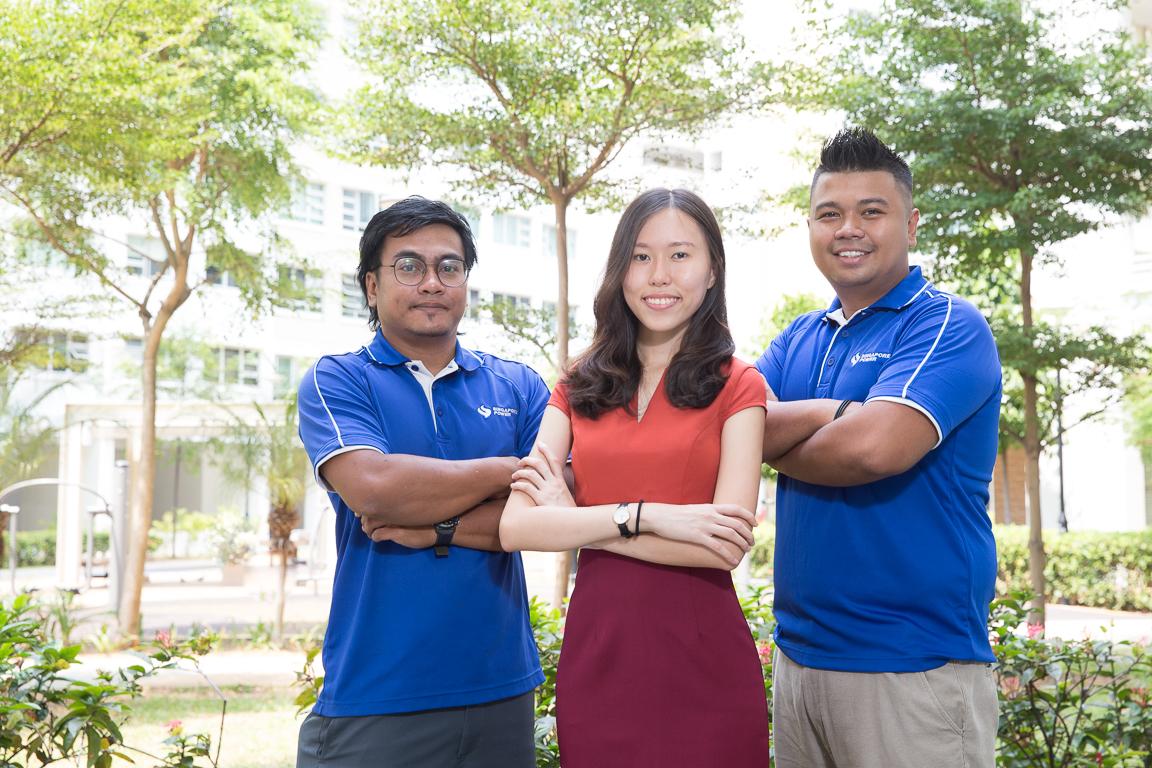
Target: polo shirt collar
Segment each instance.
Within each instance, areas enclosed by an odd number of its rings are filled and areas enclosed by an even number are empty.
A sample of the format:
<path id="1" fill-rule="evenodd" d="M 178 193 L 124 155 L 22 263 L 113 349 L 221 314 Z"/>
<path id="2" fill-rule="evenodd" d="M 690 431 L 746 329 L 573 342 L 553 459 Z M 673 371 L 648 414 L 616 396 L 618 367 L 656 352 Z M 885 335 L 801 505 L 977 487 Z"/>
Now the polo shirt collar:
<path id="1" fill-rule="evenodd" d="M 388 366 L 401 365 L 407 363 L 409 359 L 396 350 L 387 340 L 379 329 L 377 329 L 374 339 L 365 349 L 372 360 L 378 364 Z M 463 348 L 457 340 L 454 360 L 459 368 L 469 372 L 475 370 L 481 366 L 481 357 L 473 351 Z"/>
<path id="2" fill-rule="evenodd" d="M 929 288 L 931 284 L 922 276 L 921 266 L 910 266 L 908 275 L 881 298 L 866 308 L 873 310 L 880 309 L 898 311 L 904 308 Z M 840 299 L 836 297 L 825 313 L 826 319 L 839 325 L 845 325 L 851 318 L 845 318 Z"/>

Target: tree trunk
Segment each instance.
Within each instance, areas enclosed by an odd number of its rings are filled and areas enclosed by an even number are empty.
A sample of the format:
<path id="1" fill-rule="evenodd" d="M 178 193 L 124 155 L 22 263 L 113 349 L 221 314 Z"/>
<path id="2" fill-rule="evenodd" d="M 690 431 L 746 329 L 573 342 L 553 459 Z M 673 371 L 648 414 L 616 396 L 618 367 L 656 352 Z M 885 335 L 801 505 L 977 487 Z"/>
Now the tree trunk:
<path id="1" fill-rule="evenodd" d="M 567 226 L 566 217 L 569 199 L 558 196 L 553 198 L 555 214 L 557 267 L 558 275 L 556 355 L 558 375 L 562 377 L 567 368 L 570 329 L 569 324 Z M 563 611 L 564 602 L 568 595 L 568 588 L 573 556 L 572 550 L 557 553 L 555 560 L 554 587 L 552 605 Z"/>
<path id="2" fill-rule="evenodd" d="M 139 637 L 140 606 L 151 519 L 155 472 L 156 375 L 157 355 L 164 325 L 158 321 L 150 327 L 145 319 L 146 330 L 142 366 L 141 420 L 139 427 L 139 439 L 134 443 L 138 453 L 129 457 L 131 469 L 127 505 L 128 518 L 125 528 L 125 547 L 123 573 L 123 585 L 118 612 L 119 634 L 125 638 L 135 639 Z"/>
<path id="3" fill-rule="evenodd" d="M 141 599 L 152 514 L 156 459 L 156 374 L 158 351 L 168 323 L 176 311 L 192 295 L 188 283 L 188 261 L 194 231 L 191 227 L 184 240 L 175 240 L 175 250 L 168 253 L 173 272 L 173 283 L 154 317 L 150 315 L 146 305 L 141 305 L 139 309 L 144 329 L 144 344 L 141 377 L 141 421 L 139 429 L 138 455 L 130 457 L 131 475 L 129 484 L 128 517 L 125 529 L 125 547 L 122 591 L 117 616 L 120 635 L 125 638 L 138 638 Z"/>
<path id="4" fill-rule="evenodd" d="M 287 547 L 281 547 L 279 551 L 279 573 L 273 635 L 274 639 L 278 642 L 282 641 L 284 633 L 284 625 L 286 602 L 286 584 L 289 552 Z"/>
<path id="5" fill-rule="evenodd" d="M 1020 371 L 1023 385 L 1025 430 L 1023 447 L 1026 455 L 1026 487 L 1029 515 L 1029 569 L 1031 589 L 1035 594 L 1028 620 L 1029 624 L 1043 627 L 1046 615 L 1045 604 L 1046 585 L 1044 572 L 1046 563 L 1046 556 L 1042 535 L 1042 515 L 1040 469 L 1041 442 L 1039 431 L 1038 402 L 1038 383 L 1035 371 Z M 1023 329 L 1028 338 L 1033 327 L 1031 284 L 1031 275 L 1034 253 L 1033 247 L 1028 243 L 1021 247 L 1020 295 Z M 1018 221 L 1016 226 L 1026 232 L 1027 228 L 1022 228 L 1022 222 Z"/>

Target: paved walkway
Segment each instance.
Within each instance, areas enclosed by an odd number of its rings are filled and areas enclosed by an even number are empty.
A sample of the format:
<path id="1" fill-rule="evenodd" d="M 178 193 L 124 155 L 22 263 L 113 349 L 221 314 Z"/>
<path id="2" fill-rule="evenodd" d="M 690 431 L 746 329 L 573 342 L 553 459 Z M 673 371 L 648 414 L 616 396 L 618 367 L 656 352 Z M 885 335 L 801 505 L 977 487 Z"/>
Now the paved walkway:
<path id="1" fill-rule="evenodd" d="M 243 586 L 223 586 L 220 568 L 209 562 L 149 562 L 147 583 L 142 594 L 142 626 L 146 638 L 163 629 L 185 634 L 195 625 L 207 626 L 227 638 L 250 642 L 269 636 L 275 611 L 275 569 L 265 561 L 252 566 Z M 303 666 L 303 653 L 252 649 L 215 651 L 201 661 L 201 668 L 217 686 L 237 685 L 288 686 Z M 1152 642 L 1152 614 L 1123 612 L 1073 606 L 1049 605 L 1047 635 L 1071 639 L 1094 637 Z M 330 574 L 320 574 L 314 580 L 300 567 L 290 574 L 286 610 L 287 634 L 314 632 L 326 621 L 331 590 Z M 91 589 L 80 592 L 74 604 L 83 620 L 73 635 L 74 641 L 91 636 L 113 620 L 108 590 L 98 583 Z M 529 593 L 550 600 L 553 577 L 553 555 L 527 552 L 524 557 Z M 17 572 L 17 588 L 54 589 L 53 569 L 23 569 Z M 111 668 L 135 661 L 130 654 L 86 655 L 84 677 L 98 668 Z M 148 685 L 178 686 L 207 685 L 195 672 L 166 671 Z M 7 578 L 3 579 L 3 592 L 10 590 Z"/>

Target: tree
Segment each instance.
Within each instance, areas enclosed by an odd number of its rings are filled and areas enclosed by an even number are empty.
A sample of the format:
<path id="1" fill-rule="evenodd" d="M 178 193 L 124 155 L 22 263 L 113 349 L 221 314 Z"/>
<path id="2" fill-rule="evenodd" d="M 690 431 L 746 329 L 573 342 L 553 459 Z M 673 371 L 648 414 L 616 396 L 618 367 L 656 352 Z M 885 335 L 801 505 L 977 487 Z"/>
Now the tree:
<path id="1" fill-rule="evenodd" d="M 267 486 L 269 502 L 268 522 L 270 551 L 279 558 L 279 574 L 274 635 L 277 640 L 283 636 L 288 560 L 294 554 L 290 534 L 300 523 L 298 508 L 306 493 L 306 481 L 310 473 L 310 463 L 300 440 L 296 398 L 294 394 L 282 404 L 283 412 L 273 411 L 271 416 L 258 402 L 251 404 L 257 417 L 255 424 L 233 413 L 227 428 L 228 437 L 212 441 L 218 452 L 219 465 L 228 480 L 246 490 L 251 487 L 253 476 L 262 476 Z"/>
<path id="2" fill-rule="evenodd" d="M 122 634 L 136 633 L 155 475 L 156 360 L 170 320 L 198 288 L 227 271 L 252 309 L 267 306 L 273 295 L 274 240 L 251 223 L 288 202 L 293 172 L 288 149 L 303 133 L 316 97 L 298 82 L 319 39 L 319 16 L 301 0 L 219 1 L 207 5 L 189 0 L 126 0 L 93 5 L 99 25 L 87 17 L 88 5 L 7 3 L 4 18 L 14 26 L 1 32 L 0 49 L 16 57 L 0 66 L 0 91 L 21 103 L 21 125 L 3 128 L 12 158 L 0 172 L 0 194 L 26 212 L 43 242 L 66 256 L 72 267 L 127 304 L 140 319 L 143 342 L 141 428 L 133 443 L 123 598 L 117 614 Z M 159 251 L 150 254 L 100 235 L 100 216 L 143 217 Z M 134 274 L 109 256 L 109 243 L 136 252 L 145 274 Z M 51 27 L 52 39 L 39 49 L 43 26 Z M 46 55 L 56 44 L 62 61 Z"/>
<path id="3" fill-rule="evenodd" d="M 510 354 L 520 354 L 519 359 L 536 358 L 546 366 L 546 370 L 542 370 L 545 379 L 554 384 L 561 370 L 555 357 L 557 320 L 556 310 L 547 305 L 541 308 L 521 306 L 507 300 L 496 300 L 479 304 L 476 309 L 498 329 L 504 340 L 494 342 L 501 348 L 507 347 Z M 569 326 L 571 339 L 576 339 L 582 335 L 582 329 L 570 319 Z"/>
<path id="4" fill-rule="evenodd" d="M 767 349 L 775 337 L 788 327 L 797 317 L 811 311 L 828 307 L 828 302 L 809 292 L 799 294 L 788 294 L 781 297 L 771 311 L 762 317 L 760 330 L 749 353 L 757 357 Z"/>
<path id="5" fill-rule="evenodd" d="M 1007 361 L 1019 376 L 1022 405 L 1022 443 L 1027 459 L 1026 486 L 1030 512 L 1030 571 L 1037 598 L 1031 621 L 1043 624 L 1045 556 L 1040 531 L 1041 375 L 1058 361 L 1074 370 L 1079 358 L 1041 355 L 1050 335 L 1036 320 L 1031 289 L 1034 269 L 1060 260 L 1052 246 L 1104 225 L 1112 215 L 1145 213 L 1152 198 L 1152 65 L 1145 47 L 1120 28 L 1096 30 L 1090 26 L 1105 5 L 1116 12 L 1124 3 L 1076 0 L 1056 6 L 1016 0 L 886 0 L 878 13 L 853 15 L 837 27 L 820 30 L 821 67 L 792 67 L 788 99 L 800 106 L 842 110 L 848 122 L 875 128 L 884 140 L 908 158 L 917 180 L 916 200 L 925 215 L 919 230 L 920 244 L 944 279 L 973 276 L 994 285 L 1012 286 L 1018 314 L 1012 315 L 1016 337 L 1035 351 Z"/>
<path id="6" fill-rule="evenodd" d="M 356 93 L 348 111 L 358 119 L 343 122 L 346 152 L 355 159 L 387 166 L 449 165 L 469 174 L 462 186 L 527 205 L 551 204 L 555 215 L 558 286 L 557 299 L 556 365 L 561 371 L 567 366 L 569 333 L 567 211 L 573 200 L 605 194 L 609 186 L 603 175 L 625 146 L 638 135 L 666 130 L 691 135 L 726 112 L 743 106 L 750 86 L 740 70 L 740 39 L 729 25 L 735 3 L 725 0 L 637 0 L 628 4 L 598 0 L 362 0 L 363 26 L 352 56 L 371 74 L 371 82 Z M 557 602 L 565 596 L 570 562 L 560 557 Z"/>

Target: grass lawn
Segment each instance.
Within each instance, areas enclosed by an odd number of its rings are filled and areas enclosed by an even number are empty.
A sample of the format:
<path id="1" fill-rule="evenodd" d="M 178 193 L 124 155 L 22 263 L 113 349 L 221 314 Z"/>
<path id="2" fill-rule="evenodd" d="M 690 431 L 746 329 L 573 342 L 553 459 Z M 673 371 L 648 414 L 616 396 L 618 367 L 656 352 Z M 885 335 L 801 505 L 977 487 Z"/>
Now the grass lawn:
<path id="1" fill-rule="evenodd" d="M 296 717 L 292 690 L 285 688 L 255 688 L 248 686 L 236 686 L 221 689 L 228 701 L 219 764 L 220 768 L 290 768 L 295 765 L 297 734 L 302 717 Z M 131 716 L 122 731 L 126 744 L 159 756 L 164 754 L 167 748 L 162 742 L 168 735 L 168 722 L 180 719 L 186 734 L 205 733 L 211 737 L 214 756 L 220 731 L 221 701 L 210 688 L 152 688 L 134 703 Z M 126 750 L 140 768 L 154 765 L 157 761 L 145 755 Z M 117 762 L 118 768 L 126 768 L 127 763 Z"/>

